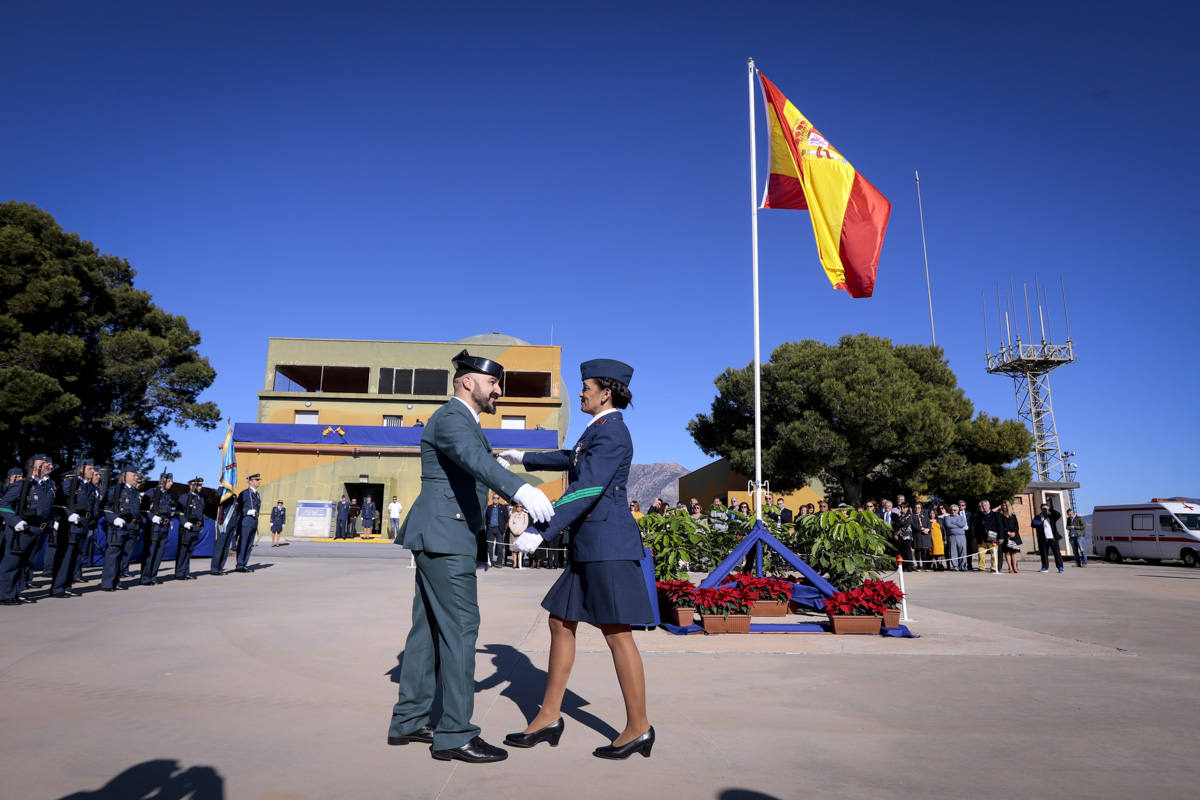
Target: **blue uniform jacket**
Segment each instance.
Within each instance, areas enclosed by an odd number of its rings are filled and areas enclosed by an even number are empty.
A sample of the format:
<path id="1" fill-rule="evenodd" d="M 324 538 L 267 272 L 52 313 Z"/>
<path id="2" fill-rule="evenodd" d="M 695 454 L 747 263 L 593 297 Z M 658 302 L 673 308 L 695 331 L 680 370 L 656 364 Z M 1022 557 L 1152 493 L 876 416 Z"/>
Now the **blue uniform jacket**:
<path id="1" fill-rule="evenodd" d="M 568 471 L 569 484 L 565 494 L 555 504 L 555 514 L 545 531 L 539 531 L 544 539 L 551 539 L 565 530 L 570 531 L 571 561 L 641 560 L 643 552 L 639 529 L 629 510 L 627 483 L 633 455 L 631 438 L 620 411 L 603 415 L 587 427 L 573 450 L 525 453 L 522 465 L 528 470 Z"/>
<path id="2" fill-rule="evenodd" d="M 258 514 L 261 504 L 261 494 L 248 488 L 240 493 L 238 500 L 238 511 L 240 516 L 240 520 L 239 524 L 245 529 L 250 529 L 257 530 L 258 518 Z M 253 508 L 256 514 L 252 516 L 245 512 Z"/>
<path id="3" fill-rule="evenodd" d="M 347 522 L 349 518 L 350 502 L 338 502 L 336 510 L 336 514 L 338 522 Z"/>
<path id="4" fill-rule="evenodd" d="M 286 509 L 282 507 L 277 506 L 272 509 L 270 525 L 272 530 L 277 530 L 281 531 L 285 524 L 286 518 Z"/>
<path id="5" fill-rule="evenodd" d="M 25 479 L 30 481 L 24 508 L 16 509 L 20 516 L 31 526 L 48 526 L 52 520 L 53 508 L 57 493 L 57 487 L 54 481 L 45 477 L 40 483 L 32 479 Z"/>
<path id="6" fill-rule="evenodd" d="M 7 486 L 0 497 L 0 516 L 6 525 L 13 527 L 22 520 L 17 511 L 17 506 L 20 497 L 23 480 L 22 478 Z"/>

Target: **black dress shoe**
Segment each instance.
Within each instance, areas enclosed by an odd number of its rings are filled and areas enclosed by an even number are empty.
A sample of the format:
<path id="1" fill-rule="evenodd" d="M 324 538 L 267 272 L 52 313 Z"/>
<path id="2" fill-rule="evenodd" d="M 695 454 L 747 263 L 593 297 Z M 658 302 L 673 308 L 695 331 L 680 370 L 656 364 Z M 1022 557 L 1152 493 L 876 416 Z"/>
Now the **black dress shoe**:
<path id="1" fill-rule="evenodd" d="M 238 572 L 247 573 L 251 572 L 251 569 L 247 567 L 237 567 L 236 570 Z"/>
<path id="2" fill-rule="evenodd" d="M 38 600 L 22 595 L 18 595 L 16 598 L 20 603 L 29 604 L 35 604 Z"/>
<path id="3" fill-rule="evenodd" d="M 227 573 L 223 570 L 218 569 L 216 570 L 211 570 L 210 573 L 212 575 L 224 575 Z"/>
<path id="4" fill-rule="evenodd" d="M 538 730 L 527 734 L 522 732 L 508 734 L 504 741 L 506 745 L 522 748 L 530 748 L 543 741 L 548 741 L 553 748 L 557 746 L 564 730 L 564 720 L 560 717 L 557 721 Z"/>
<path id="5" fill-rule="evenodd" d="M 389 745 L 406 745 L 410 743 L 417 743 L 432 744 L 433 740 L 433 728 L 427 724 L 409 734 L 398 736 L 389 736 L 387 741 Z"/>
<path id="6" fill-rule="evenodd" d="M 626 759 L 636 752 L 640 752 L 643 757 L 649 758 L 655 739 L 655 732 L 652 725 L 647 732 L 625 744 L 620 746 L 605 746 L 597 748 L 592 752 L 594 756 L 606 759 Z"/>
<path id="7" fill-rule="evenodd" d="M 22 604 L 21 601 L 15 598 L 7 598 L 0 601 L 0 605 L 9 606 L 17 606 Z"/>
<path id="8" fill-rule="evenodd" d="M 114 589 L 120 591 L 124 591 L 129 589 L 129 587 L 124 585 L 118 584 L 114 586 Z"/>
<path id="9" fill-rule="evenodd" d="M 508 755 L 507 751 L 489 744 L 477 735 L 467 743 L 457 748 L 441 750 L 435 750 L 431 748 L 431 754 L 434 759 L 443 761 L 458 760 L 470 763 L 489 763 L 505 760 Z"/>
<path id="10" fill-rule="evenodd" d="M 62 592 L 53 593 L 49 596 L 56 598 L 72 598 L 79 597 L 82 595 L 71 591 L 67 590 Z"/>
<path id="11" fill-rule="evenodd" d="M 100 587 L 100 590 L 106 592 L 114 592 L 118 590 L 118 588 L 116 587 Z"/>

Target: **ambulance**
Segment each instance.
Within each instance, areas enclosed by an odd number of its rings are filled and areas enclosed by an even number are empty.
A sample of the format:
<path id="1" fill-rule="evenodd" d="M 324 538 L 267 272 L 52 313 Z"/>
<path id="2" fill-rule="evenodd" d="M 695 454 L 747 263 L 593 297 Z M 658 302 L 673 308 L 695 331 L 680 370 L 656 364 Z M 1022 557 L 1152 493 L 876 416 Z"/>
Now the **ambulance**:
<path id="1" fill-rule="evenodd" d="M 1154 498 L 1149 503 L 1117 506 L 1098 506 L 1094 508 L 1092 520 L 1092 541 L 1094 554 L 1103 556 L 1108 562 L 1119 563 L 1125 558 L 1137 558 L 1152 562 L 1168 559 L 1181 559 L 1188 567 L 1197 567 L 1200 562 L 1200 502 L 1192 498 Z"/>

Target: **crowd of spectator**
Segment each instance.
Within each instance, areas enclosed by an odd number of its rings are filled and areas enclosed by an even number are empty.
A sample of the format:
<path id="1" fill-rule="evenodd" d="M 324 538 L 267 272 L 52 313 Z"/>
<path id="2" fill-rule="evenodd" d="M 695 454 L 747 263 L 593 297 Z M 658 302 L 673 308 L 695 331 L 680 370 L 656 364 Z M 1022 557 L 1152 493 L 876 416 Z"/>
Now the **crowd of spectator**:
<path id="1" fill-rule="evenodd" d="M 915 499 L 911 504 L 902 493 L 894 499 L 867 500 L 854 508 L 877 515 L 891 529 L 890 540 L 907 571 L 975 571 L 1020 573 L 1018 558 L 1025 543 L 1020 522 L 1007 499 L 994 508 L 989 500 L 981 500 L 972 509 L 966 501 L 925 503 Z M 1049 572 L 1051 560 L 1059 573 L 1065 571 L 1060 539 L 1068 535 L 1077 568 L 1087 566 L 1085 522 L 1070 509 L 1065 518 L 1045 502 L 1031 521 L 1030 535 L 1041 560 L 1041 572 Z M 706 511 L 695 497 L 673 505 L 657 497 L 645 514 L 683 513 L 716 531 L 727 531 L 730 523 L 754 517 L 749 502 L 715 497 Z M 775 525 L 801 524 L 801 517 L 832 510 L 826 500 L 803 504 L 794 512 L 784 506 L 785 498 L 765 494 L 763 517 Z M 644 516 L 639 502 L 631 502 L 631 510 L 636 519 Z M 837 510 L 853 508 L 844 504 Z"/>

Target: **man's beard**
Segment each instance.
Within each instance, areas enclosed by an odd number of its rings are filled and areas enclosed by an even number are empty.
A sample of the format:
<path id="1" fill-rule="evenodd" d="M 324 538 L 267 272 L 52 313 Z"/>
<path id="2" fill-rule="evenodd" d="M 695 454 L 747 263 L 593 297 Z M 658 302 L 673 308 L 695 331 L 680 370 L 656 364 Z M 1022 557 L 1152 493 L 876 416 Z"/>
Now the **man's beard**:
<path id="1" fill-rule="evenodd" d="M 496 408 L 494 400 L 492 399 L 490 390 L 486 392 L 476 394 L 473 398 L 480 409 L 480 413 L 496 414 Z"/>

